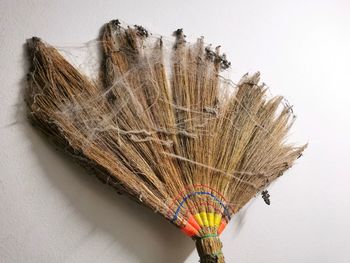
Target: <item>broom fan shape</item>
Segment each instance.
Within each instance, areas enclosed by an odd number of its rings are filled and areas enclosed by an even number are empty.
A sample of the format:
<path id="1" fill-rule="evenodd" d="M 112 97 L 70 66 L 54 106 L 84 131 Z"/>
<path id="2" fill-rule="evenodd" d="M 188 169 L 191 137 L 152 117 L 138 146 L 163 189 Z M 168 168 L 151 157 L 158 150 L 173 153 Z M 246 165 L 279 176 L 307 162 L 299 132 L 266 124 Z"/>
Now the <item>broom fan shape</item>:
<path id="1" fill-rule="evenodd" d="M 26 100 L 29 108 L 29 116 L 33 123 L 85 167 L 97 175 L 101 180 L 161 215 L 194 240 L 201 263 L 223 262 L 222 245 L 219 236 L 232 217 L 252 198 L 263 190 L 294 163 L 306 146 L 296 147 L 285 143 L 286 135 L 293 122 L 294 117 L 289 107 L 283 104 L 283 97 L 266 98 L 267 88 L 259 82 L 259 72 L 251 76 L 245 75 L 236 86 L 219 74 L 231 65 L 220 51 L 205 45 L 201 37 L 195 44 L 187 43 L 181 29 L 174 32 L 175 40 L 168 53 L 161 38 L 153 38 L 142 26 L 122 27 L 118 20 L 113 20 L 103 27 L 100 40 L 103 60 L 99 80 L 93 80 L 78 71 L 53 47 L 34 37 L 28 41 L 30 67 Z"/>

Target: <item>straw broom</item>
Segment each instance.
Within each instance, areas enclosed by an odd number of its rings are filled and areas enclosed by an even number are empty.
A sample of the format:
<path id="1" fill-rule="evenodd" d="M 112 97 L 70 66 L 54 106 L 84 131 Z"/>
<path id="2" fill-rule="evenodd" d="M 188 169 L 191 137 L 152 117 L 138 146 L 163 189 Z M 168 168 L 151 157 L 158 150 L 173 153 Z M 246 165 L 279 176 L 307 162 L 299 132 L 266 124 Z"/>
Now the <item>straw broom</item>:
<path id="1" fill-rule="evenodd" d="M 92 80 L 80 72 L 65 60 L 55 48 L 34 37 L 27 42 L 31 66 L 28 78 L 27 102 L 31 121 L 77 161 L 98 176 L 101 180 L 161 215 L 194 240 L 202 263 L 223 262 L 222 245 L 219 236 L 232 217 L 253 197 L 265 189 L 270 183 L 283 174 L 301 154 L 306 146 L 296 147 L 285 143 L 285 139 L 294 117 L 289 107 L 284 105 L 282 97 L 267 98 L 265 85 L 259 83 L 259 73 L 244 76 L 235 87 L 219 74 L 231 65 L 218 49 L 213 50 L 205 45 L 202 38 L 194 44 L 187 43 L 181 29 L 174 32 L 175 40 L 170 49 L 170 59 L 166 58 L 167 51 L 161 38 L 150 39 L 149 32 L 140 26 L 122 27 L 117 19 L 103 26 L 100 42 L 103 55 L 100 80 Z"/>

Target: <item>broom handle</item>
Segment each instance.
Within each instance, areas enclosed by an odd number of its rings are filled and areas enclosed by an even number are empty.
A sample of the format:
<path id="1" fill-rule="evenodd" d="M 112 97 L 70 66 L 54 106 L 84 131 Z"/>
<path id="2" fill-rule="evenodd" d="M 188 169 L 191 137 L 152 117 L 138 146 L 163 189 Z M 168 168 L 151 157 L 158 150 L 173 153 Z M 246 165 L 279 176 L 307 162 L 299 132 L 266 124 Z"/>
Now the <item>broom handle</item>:
<path id="1" fill-rule="evenodd" d="M 196 239 L 196 246 L 200 259 L 200 263 L 223 263 L 225 262 L 224 257 L 222 251 L 222 243 L 218 235 L 214 234 L 209 234 L 200 238 Z"/>

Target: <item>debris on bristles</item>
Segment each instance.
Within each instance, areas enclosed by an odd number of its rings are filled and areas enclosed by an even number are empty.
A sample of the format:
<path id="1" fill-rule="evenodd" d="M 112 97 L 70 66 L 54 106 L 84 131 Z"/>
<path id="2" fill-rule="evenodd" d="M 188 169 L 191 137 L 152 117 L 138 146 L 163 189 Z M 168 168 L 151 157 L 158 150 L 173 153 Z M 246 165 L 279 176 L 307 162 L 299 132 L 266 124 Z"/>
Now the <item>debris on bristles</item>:
<path id="1" fill-rule="evenodd" d="M 283 104 L 283 97 L 266 97 L 266 86 L 260 83 L 260 74 L 245 75 L 237 85 L 221 77 L 220 73 L 231 65 L 224 54 L 220 53 L 219 46 L 215 50 L 205 45 L 202 37 L 193 44 L 187 43 L 182 28 L 175 31 L 175 41 L 169 45 L 161 38 L 154 38 L 143 26 L 125 27 L 116 19 L 104 26 L 100 40 L 103 56 L 100 79 L 92 80 L 74 67 L 53 47 L 36 38 L 27 42 L 31 67 L 28 76 L 28 91 L 26 99 L 30 118 L 33 123 L 85 167 L 98 176 L 101 180 L 161 215 L 179 228 L 187 235 L 194 239 L 202 263 L 216 262 L 223 263 L 222 245 L 219 237 L 231 219 L 247 202 L 290 168 L 306 146 L 297 147 L 286 144 L 285 139 L 294 120 L 292 111 Z"/>

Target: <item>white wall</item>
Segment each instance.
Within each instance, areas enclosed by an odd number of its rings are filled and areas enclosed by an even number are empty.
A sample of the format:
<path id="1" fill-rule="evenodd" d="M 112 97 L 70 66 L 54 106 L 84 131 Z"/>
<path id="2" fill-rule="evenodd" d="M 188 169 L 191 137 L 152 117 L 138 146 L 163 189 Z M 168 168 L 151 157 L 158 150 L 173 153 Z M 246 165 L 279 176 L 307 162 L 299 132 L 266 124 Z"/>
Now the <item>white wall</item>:
<path id="1" fill-rule="evenodd" d="M 284 94 L 294 106 L 298 119 L 291 139 L 297 142 L 310 142 L 304 156 L 289 172 L 270 188 L 272 204 L 269 208 L 259 198 L 250 203 L 248 208 L 237 215 L 223 234 L 224 250 L 228 262 L 308 263 L 313 262 L 324 263 L 328 262 L 345 263 L 350 262 L 350 170 L 349 166 L 350 92 L 349 78 L 350 60 L 350 2 L 345 0 L 236 1 L 140 1 L 124 0 L 96 1 L 90 0 L 58 1 L 0 0 L 0 7 L 0 147 L 0 262 L 82 262 L 86 263 L 109 262 L 198 262 L 193 242 L 160 217 L 111 191 L 91 177 L 55 150 L 25 120 L 21 93 L 27 68 L 24 56 L 24 43 L 27 38 L 36 35 L 53 44 L 61 46 L 77 45 L 97 37 L 101 24 L 117 17 L 127 23 L 143 25 L 152 31 L 164 35 L 170 35 L 176 28 L 183 27 L 189 38 L 206 35 L 206 41 L 222 45 L 232 62 L 232 71 L 235 79 L 248 71 L 261 70 L 263 81 L 270 85 L 272 94 Z"/>

